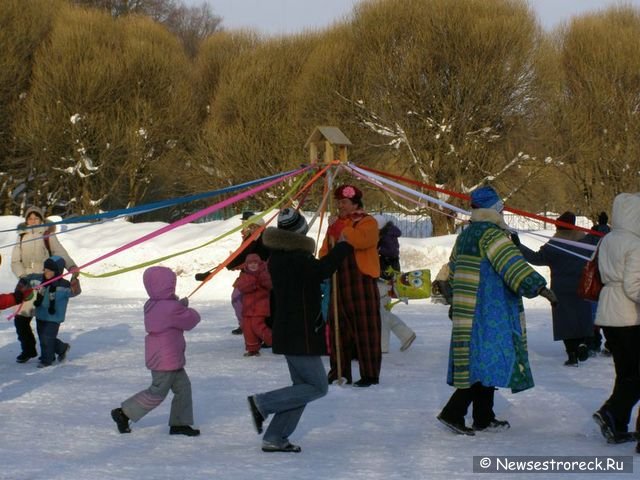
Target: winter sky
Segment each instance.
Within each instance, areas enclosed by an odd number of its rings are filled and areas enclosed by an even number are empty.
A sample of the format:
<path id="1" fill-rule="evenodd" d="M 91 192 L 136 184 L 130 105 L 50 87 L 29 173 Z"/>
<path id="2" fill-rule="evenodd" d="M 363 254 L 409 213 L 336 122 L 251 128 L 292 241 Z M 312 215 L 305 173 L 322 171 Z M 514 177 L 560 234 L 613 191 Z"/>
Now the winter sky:
<path id="1" fill-rule="evenodd" d="M 206 1 L 212 8 L 214 13 L 223 17 L 223 26 L 228 29 L 253 28 L 265 34 L 290 34 L 309 29 L 324 28 L 350 14 L 354 5 L 362 0 L 185 0 L 186 4 L 199 5 Z M 615 4 L 629 4 L 640 8 L 640 0 L 529 0 L 545 28 L 552 29 L 573 16 L 587 12 L 599 10 Z"/>

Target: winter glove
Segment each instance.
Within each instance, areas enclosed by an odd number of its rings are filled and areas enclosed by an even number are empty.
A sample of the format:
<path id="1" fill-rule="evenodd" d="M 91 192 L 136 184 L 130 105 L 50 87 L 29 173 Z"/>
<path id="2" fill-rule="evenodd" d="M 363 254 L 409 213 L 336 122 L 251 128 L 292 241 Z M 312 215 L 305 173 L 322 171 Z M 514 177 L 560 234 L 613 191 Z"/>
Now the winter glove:
<path id="1" fill-rule="evenodd" d="M 539 295 L 547 299 L 550 303 L 552 307 L 556 307 L 559 303 L 557 298 L 554 292 L 546 287 L 542 287 L 538 292 L 538 296 Z"/>
<path id="2" fill-rule="evenodd" d="M 511 234 L 511 239 L 515 246 L 518 247 L 521 245 L 521 240 L 520 242 L 519 236 L 517 232 L 515 232 Z"/>
<path id="3" fill-rule="evenodd" d="M 41 292 L 42 291 L 39 291 L 34 302 L 34 306 L 39 307 L 42 303 L 44 298 Z"/>
<path id="4" fill-rule="evenodd" d="M 186 307 L 188 307 L 189 303 L 189 299 L 186 297 L 184 297 L 180 299 L 179 302 Z"/>
<path id="5" fill-rule="evenodd" d="M 206 271 L 208 272 L 197 273 L 195 276 L 195 280 L 198 281 L 204 281 L 206 278 L 211 272 L 212 271 Z"/>

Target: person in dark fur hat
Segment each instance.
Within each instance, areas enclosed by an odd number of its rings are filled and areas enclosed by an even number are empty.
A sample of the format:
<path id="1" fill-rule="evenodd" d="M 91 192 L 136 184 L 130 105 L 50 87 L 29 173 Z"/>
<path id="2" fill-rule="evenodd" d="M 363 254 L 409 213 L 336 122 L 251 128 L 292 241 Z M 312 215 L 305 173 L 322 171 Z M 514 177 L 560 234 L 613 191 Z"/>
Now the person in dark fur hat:
<path id="1" fill-rule="evenodd" d="M 314 257 L 315 243 L 313 239 L 306 236 L 308 225 L 302 214 L 294 209 L 288 208 L 281 211 L 278 220 L 278 228 L 268 227 L 263 234 L 264 244 L 272 252 L 268 264 L 275 300 L 272 313 L 273 322 L 272 339 L 273 354 L 284 354 L 289 369 L 292 382 L 291 386 L 249 396 L 248 400 L 251 416 L 258 434 L 263 432 L 263 423 L 270 415 L 274 415 L 263 437 L 262 450 L 266 452 L 300 452 L 302 448 L 289 442 L 289 437 L 294 431 L 307 404 L 325 395 L 328 390 L 328 382 L 321 355 L 326 354 L 325 325 L 321 312 L 321 282 L 333 273 L 344 258 L 352 251 L 352 246 L 340 240 L 327 255 L 319 260 Z"/>

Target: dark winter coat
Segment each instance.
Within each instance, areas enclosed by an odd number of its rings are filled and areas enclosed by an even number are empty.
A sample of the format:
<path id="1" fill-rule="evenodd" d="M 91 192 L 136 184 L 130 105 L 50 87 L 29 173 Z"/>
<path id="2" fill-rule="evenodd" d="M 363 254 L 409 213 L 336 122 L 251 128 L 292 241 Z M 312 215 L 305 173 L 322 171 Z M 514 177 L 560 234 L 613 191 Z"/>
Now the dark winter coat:
<path id="1" fill-rule="evenodd" d="M 399 252 L 400 250 L 398 238 L 401 236 L 401 232 L 399 228 L 391 222 L 387 222 L 379 232 L 378 251 L 380 262 L 381 277 L 388 279 L 392 278 L 393 275 L 385 272 L 390 268 L 396 271 L 400 271 Z"/>
<path id="2" fill-rule="evenodd" d="M 273 353 L 289 355 L 321 355 L 326 353 L 325 331 L 321 308 L 321 282 L 335 272 L 343 259 L 354 250 L 347 242 L 339 242 L 323 259 L 316 259 L 313 255 L 315 243 L 311 237 L 271 227 L 266 229 L 263 235 L 265 245 L 271 252 L 268 267 L 271 276 L 275 301 L 272 311 L 273 325 Z"/>
<path id="3" fill-rule="evenodd" d="M 400 250 L 398 238 L 401 236 L 401 232 L 399 228 L 391 222 L 389 222 L 379 231 L 378 251 L 381 256 L 392 257 L 399 257 Z"/>
<path id="4" fill-rule="evenodd" d="M 593 336 L 593 321 L 590 303 L 577 296 L 577 288 L 586 260 L 551 246 L 556 245 L 563 249 L 578 253 L 584 257 L 591 257 L 592 251 L 579 248 L 579 247 L 556 241 L 552 238 L 548 243 L 542 246 L 537 253 L 522 245 L 518 246 L 525 259 L 532 264 L 549 266 L 551 275 L 551 288 L 558 298 L 558 305 L 552 308 L 553 332 L 554 340 L 576 339 Z M 585 243 L 589 243 L 584 233 L 574 230 L 558 230 L 554 236 L 556 238 Z"/>

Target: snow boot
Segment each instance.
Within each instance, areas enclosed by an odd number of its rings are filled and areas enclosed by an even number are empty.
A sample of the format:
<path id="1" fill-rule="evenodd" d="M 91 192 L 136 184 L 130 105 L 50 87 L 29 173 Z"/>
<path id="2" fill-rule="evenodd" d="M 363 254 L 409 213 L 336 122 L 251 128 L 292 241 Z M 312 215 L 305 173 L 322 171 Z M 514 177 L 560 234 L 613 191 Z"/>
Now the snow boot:
<path id="1" fill-rule="evenodd" d="M 16 362 L 19 363 L 25 363 L 32 358 L 33 358 L 37 357 L 37 353 L 33 352 L 34 353 L 28 353 L 22 352 L 21 354 L 16 357 Z"/>
<path id="2" fill-rule="evenodd" d="M 442 416 L 442 414 L 438 414 L 437 418 L 440 422 L 454 432 L 458 434 L 465 435 L 473 436 L 476 434 L 472 428 L 467 428 L 464 422 L 457 422 L 451 421 Z"/>
<path id="3" fill-rule="evenodd" d="M 578 354 L 575 352 L 567 352 L 568 358 L 564 363 L 565 366 L 577 367 L 579 366 L 578 359 Z"/>
<path id="4" fill-rule="evenodd" d="M 62 353 L 58 354 L 57 358 L 58 362 L 62 362 L 66 360 L 66 357 L 71 347 L 70 344 L 66 343 L 64 345 L 64 349 Z"/>
<path id="5" fill-rule="evenodd" d="M 131 431 L 129 424 L 129 419 L 125 413 L 123 412 L 122 408 L 116 408 L 111 411 L 111 416 L 114 421 L 117 425 L 118 431 L 122 434 L 126 433 L 130 433 Z"/>
<path id="6" fill-rule="evenodd" d="M 589 357 L 589 352 L 588 348 L 586 344 L 580 344 L 578 347 L 577 353 L 577 357 L 580 362 L 582 362 L 586 361 Z"/>
<path id="7" fill-rule="evenodd" d="M 479 427 L 474 422 L 473 426 L 473 430 L 478 431 L 496 431 L 494 432 L 505 430 L 510 428 L 510 425 L 508 421 L 504 420 L 492 419 L 486 427 Z"/>
<path id="8" fill-rule="evenodd" d="M 252 420 L 255 429 L 258 434 L 261 434 L 263 430 L 262 426 L 265 418 L 261 413 L 256 405 L 254 396 L 248 396 L 247 398 Z"/>
<path id="9" fill-rule="evenodd" d="M 169 433 L 171 435 L 176 435 L 195 436 L 200 436 L 200 429 L 195 429 L 187 425 L 183 426 L 171 426 Z"/>
<path id="10" fill-rule="evenodd" d="M 297 453 L 301 452 L 301 447 L 293 444 L 288 441 L 282 445 L 278 445 L 271 442 L 264 441 L 262 445 L 262 452 L 288 452 Z"/>
<path id="11" fill-rule="evenodd" d="M 634 433 L 632 432 L 619 431 L 615 424 L 615 419 L 609 410 L 605 406 L 593 414 L 593 418 L 601 430 L 601 432 L 607 441 L 607 443 L 614 444 L 624 443 L 632 441 L 636 439 Z"/>

